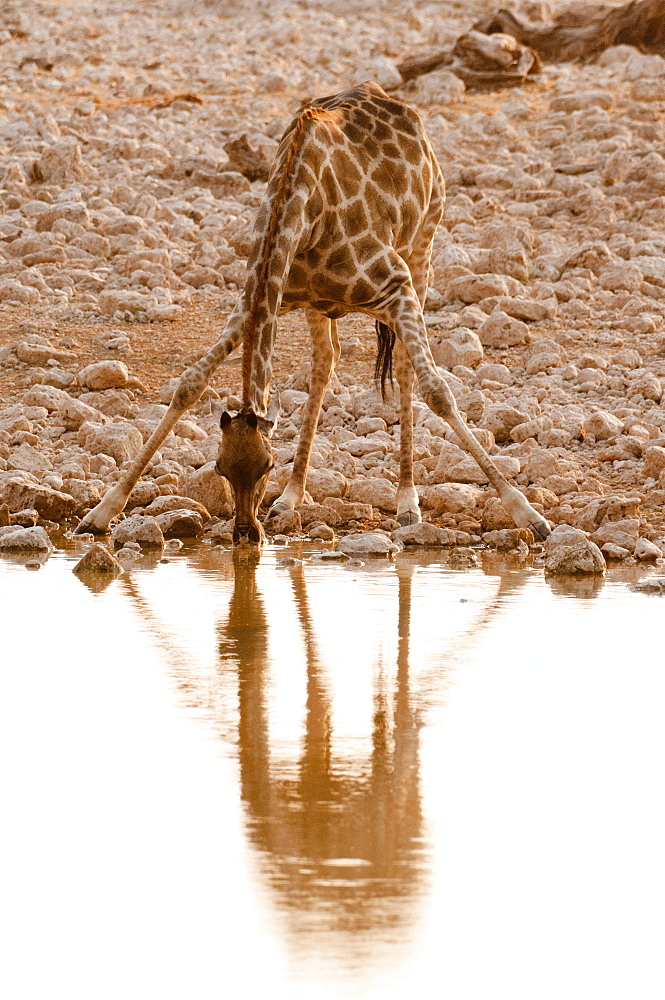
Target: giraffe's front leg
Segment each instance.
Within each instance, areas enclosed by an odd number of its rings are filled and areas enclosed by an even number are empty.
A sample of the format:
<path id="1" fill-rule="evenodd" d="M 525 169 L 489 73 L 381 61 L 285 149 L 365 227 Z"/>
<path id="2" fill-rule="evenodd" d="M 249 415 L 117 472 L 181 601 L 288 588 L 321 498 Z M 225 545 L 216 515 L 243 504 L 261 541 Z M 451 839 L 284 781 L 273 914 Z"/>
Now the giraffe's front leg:
<path id="1" fill-rule="evenodd" d="M 304 407 L 300 434 L 293 465 L 293 470 L 287 486 L 278 499 L 274 501 L 267 515 L 267 520 L 286 510 L 292 510 L 303 501 L 310 455 L 324 395 L 339 353 L 336 323 L 315 310 L 308 308 L 306 316 L 312 340 L 311 373 L 308 399 Z"/>
<path id="2" fill-rule="evenodd" d="M 220 338 L 207 354 L 184 372 L 175 391 L 167 412 L 136 458 L 114 486 L 109 489 L 97 506 L 87 513 L 76 528 L 75 534 L 87 533 L 102 534 L 108 532 L 111 520 L 123 510 L 134 487 L 155 453 L 184 412 L 198 400 L 206 387 L 211 375 L 221 362 L 230 354 L 240 341 L 244 311 L 242 295 L 236 305 Z"/>

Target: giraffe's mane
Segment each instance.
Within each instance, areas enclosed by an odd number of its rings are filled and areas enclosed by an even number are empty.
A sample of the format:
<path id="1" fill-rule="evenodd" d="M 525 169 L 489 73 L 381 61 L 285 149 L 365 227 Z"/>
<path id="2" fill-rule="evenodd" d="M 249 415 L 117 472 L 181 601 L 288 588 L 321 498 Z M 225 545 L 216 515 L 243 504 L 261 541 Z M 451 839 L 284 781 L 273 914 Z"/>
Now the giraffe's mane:
<path id="1" fill-rule="evenodd" d="M 338 117 L 329 111 L 309 105 L 301 111 L 295 125 L 285 157 L 277 188 L 272 201 L 270 216 L 263 238 L 263 244 L 259 260 L 256 267 L 256 280 L 254 292 L 244 328 L 242 372 L 243 380 L 243 410 L 250 407 L 252 360 L 259 309 L 264 293 L 270 258 L 281 212 L 286 196 L 294 162 L 300 149 L 304 127 L 308 121 L 317 120 L 333 121 Z"/>

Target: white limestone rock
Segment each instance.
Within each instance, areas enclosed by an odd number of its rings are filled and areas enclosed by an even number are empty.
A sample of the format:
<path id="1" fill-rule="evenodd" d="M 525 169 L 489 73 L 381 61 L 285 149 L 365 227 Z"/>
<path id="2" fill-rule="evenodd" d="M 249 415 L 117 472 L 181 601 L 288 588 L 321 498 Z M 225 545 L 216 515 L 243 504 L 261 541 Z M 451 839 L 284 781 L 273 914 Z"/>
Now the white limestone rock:
<path id="1" fill-rule="evenodd" d="M 116 547 L 120 547 L 129 542 L 137 542 L 141 547 L 150 548 L 162 548 L 164 544 L 164 537 L 161 529 L 155 518 L 151 517 L 132 515 L 122 521 L 114 527 L 111 534 L 112 542 Z"/>
<path id="2" fill-rule="evenodd" d="M 117 360 L 109 360 L 94 363 L 87 366 L 78 372 L 77 381 L 80 385 L 93 390 L 104 390 L 112 388 L 120 388 L 126 385 L 129 380 L 129 372 L 126 365 L 122 362 Z"/>
<path id="3" fill-rule="evenodd" d="M 392 539 L 401 543 L 405 546 L 417 546 L 450 547 L 456 545 L 456 534 L 453 530 L 436 526 L 427 522 L 421 522 L 414 524 L 400 527 L 391 533 Z"/>
<path id="4" fill-rule="evenodd" d="M 544 563 L 546 571 L 556 575 L 579 575 L 604 574 L 606 567 L 606 562 L 598 546 L 587 538 L 584 532 L 578 529 L 562 523 L 556 527 L 548 537 L 545 543 L 545 558 Z"/>
<path id="5" fill-rule="evenodd" d="M 366 504 L 388 513 L 396 513 L 397 509 L 396 487 L 387 479 L 379 477 L 369 477 L 362 479 L 358 479 L 351 482 L 348 488 L 348 500 L 354 503 Z"/>
<path id="6" fill-rule="evenodd" d="M 36 526 L 25 528 L 13 528 L 0 534 L 0 551 L 12 551 L 16 552 L 35 551 L 49 552 L 54 548 L 44 527 Z"/>
<path id="7" fill-rule="evenodd" d="M 446 337 L 440 339 L 430 338 L 430 344 L 435 363 L 451 369 L 456 365 L 464 365 L 469 368 L 473 368 L 483 360 L 483 350 L 481 342 L 477 334 L 468 328 L 458 327 L 450 332 Z"/>
<path id="8" fill-rule="evenodd" d="M 142 435 L 132 424 L 123 420 L 103 425 L 86 421 L 80 427 L 78 433 L 78 442 L 80 446 L 92 454 L 103 454 L 111 456 L 116 462 L 118 466 L 129 460 L 136 458 L 143 445 Z"/>
<path id="9" fill-rule="evenodd" d="M 337 550 L 349 556 L 390 556 L 402 550 L 402 544 L 391 540 L 388 536 L 377 532 L 369 532 L 347 535 L 339 539 L 337 543 Z"/>

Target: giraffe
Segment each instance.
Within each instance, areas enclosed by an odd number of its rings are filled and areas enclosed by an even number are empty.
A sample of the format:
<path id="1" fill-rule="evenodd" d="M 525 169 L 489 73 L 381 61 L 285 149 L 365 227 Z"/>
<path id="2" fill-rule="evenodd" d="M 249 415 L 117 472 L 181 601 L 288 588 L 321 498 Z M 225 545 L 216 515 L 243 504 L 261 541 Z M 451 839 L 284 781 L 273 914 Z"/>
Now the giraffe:
<path id="1" fill-rule="evenodd" d="M 283 135 L 256 222 L 247 267 L 247 282 L 217 343 L 182 374 L 166 414 L 127 471 L 80 523 L 76 532 L 105 533 L 112 518 L 124 508 L 132 488 L 182 413 L 199 399 L 214 371 L 243 340 L 243 406 L 238 414 L 221 413 L 222 440 L 215 469 L 229 480 L 236 504 L 234 543 L 259 544 L 263 536 L 256 516 L 273 462 L 270 440 L 278 406 L 269 403 L 273 351 L 278 314 L 303 307 L 311 336 L 311 379 L 291 476 L 283 494 L 272 505 L 268 517 L 297 506 L 304 498 L 308 463 L 324 394 L 339 354 L 337 319 L 354 311 L 368 315 L 376 322 L 379 346 L 377 372 L 383 385 L 392 371 L 393 346 L 400 397 L 401 436 L 397 512 L 399 524 L 417 523 L 421 518 L 413 476 L 413 396 L 414 378 L 426 404 L 452 427 L 465 450 L 476 460 L 518 527 L 529 527 L 539 540 L 549 535 L 550 526 L 516 487 L 508 483 L 461 417 L 449 386 L 433 362 L 423 315 L 433 237 L 442 217 L 445 193 L 441 172 L 417 112 L 369 81 L 340 94 L 312 101 L 301 109 Z"/>

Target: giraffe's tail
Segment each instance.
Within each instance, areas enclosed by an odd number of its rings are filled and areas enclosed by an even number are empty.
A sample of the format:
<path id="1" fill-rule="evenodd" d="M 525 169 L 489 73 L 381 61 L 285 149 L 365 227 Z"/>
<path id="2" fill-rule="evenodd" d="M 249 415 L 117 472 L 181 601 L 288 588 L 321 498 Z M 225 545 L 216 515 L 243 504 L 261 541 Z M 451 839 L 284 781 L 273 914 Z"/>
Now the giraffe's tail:
<path id="1" fill-rule="evenodd" d="M 395 333 L 387 326 L 379 321 L 376 321 L 375 325 L 377 337 L 377 354 L 374 375 L 375 380 L 380 386 L 382 397 L 385 401 L 386 381 L 393 385 L 393 351 L 395 343 Z"/>

